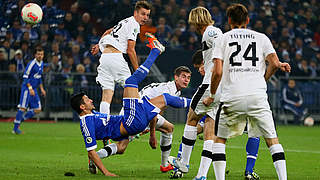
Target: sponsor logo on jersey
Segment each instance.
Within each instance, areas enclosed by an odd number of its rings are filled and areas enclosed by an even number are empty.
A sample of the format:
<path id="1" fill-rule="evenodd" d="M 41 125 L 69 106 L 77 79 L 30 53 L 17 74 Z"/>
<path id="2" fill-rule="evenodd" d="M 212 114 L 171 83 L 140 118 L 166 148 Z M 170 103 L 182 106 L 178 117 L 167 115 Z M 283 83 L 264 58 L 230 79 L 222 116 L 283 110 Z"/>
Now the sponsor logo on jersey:
<path id="1" fill-rule="evenodd" d="M 211 37 L 217 36 L 217 34 L 214 30 L 210 30 L 209 32 L 208 30 L 208 36 Z"/>
<path id="2" fill-rule="evenodd" d="M 92 143 L 92 138 L 91 137 L 87 137 L 86 140 L 86 141 L 88 144 Z"/>

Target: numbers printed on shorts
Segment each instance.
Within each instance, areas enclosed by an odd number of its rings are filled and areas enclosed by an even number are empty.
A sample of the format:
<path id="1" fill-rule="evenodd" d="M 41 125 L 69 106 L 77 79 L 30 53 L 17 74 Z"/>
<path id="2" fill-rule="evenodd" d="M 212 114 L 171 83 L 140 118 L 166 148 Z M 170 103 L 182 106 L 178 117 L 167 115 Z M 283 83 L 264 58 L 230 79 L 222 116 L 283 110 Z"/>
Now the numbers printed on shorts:
<path id="1" fill-rule="evenodd" d="M 256 61 L 259 61 L 259 58 L 257 58 L 256 53 L 256 42 L 251 42 L 246 49 L 244 54 L 243 57 L 245 60 L 252 61 L 252 66 L 256 66 Z M 234 57 L 235 57 L 239 54 L 241 50 L 241 46 L 237 43 L 239 42 L 231 42 L 230 44 L 229 42 L 229 47 L 235 46 L 237 47 L 236 51 L 234 51 L 231 55 L 229 59 L 231 66 L 241 66 L 242 64 L 242 62 L 234 62 Z M 251 56 L 249 56 L 250 50 L 251 52 Z"/>

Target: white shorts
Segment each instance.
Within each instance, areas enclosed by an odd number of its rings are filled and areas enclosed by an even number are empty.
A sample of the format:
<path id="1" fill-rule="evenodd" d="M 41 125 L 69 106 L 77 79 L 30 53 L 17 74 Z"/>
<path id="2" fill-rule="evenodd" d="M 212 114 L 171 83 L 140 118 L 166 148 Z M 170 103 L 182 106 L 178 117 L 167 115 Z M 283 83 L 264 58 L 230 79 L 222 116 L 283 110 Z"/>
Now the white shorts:
<path id="1" fill-rule="evenodd" d="M 205 106 L 203 103 L 203 100 L 208 97 L 210 96 L 210 89 L 209 84 L 201 84 L 196 92 L 193 96 L 191 102 L 190 108 L 198 115 L 203 115 L 208 114 L 211 118 L 215 119 L 215 114 L 214 110 L 216 106 L 217 108 L 219 104 L 219 102 L 215 101 L 209 106 Z"/>
<path id="2" fill-rule="evenodd" d="M 271 111 L 267 99 L 267 95 L 252 95 L 248 96 L 236 98 L 231 101 L 221 103 L 219 107 L 217 118 L 215 123 L 217 131 L 215 132 L 218 137 L 227 138 L 238 136 L 242 134 L 245 128 L 247 121 L 248 123 L 248 137 L 258 137 L 263 136 L 266 138 L 276 138 L 277 136 L 273 119 Z"/>
<path id="3" fill-rule="evenodd" d="M 125 60 L 122 54 L 123 53 L 103 53 L 100 58 L 99 60 L 100 64 L 97 68 L 97 70 L 98 74 L 96 78 L 96 82 L 100 84 L 103 90 L 104 89 L 109 89 L 114 90 L 115 86 L 115 83 L 119 83 L 122 86 L 124 86 L 125 82 L 126 79 L 131 76 L 131 73 L 128 64 Z"/>

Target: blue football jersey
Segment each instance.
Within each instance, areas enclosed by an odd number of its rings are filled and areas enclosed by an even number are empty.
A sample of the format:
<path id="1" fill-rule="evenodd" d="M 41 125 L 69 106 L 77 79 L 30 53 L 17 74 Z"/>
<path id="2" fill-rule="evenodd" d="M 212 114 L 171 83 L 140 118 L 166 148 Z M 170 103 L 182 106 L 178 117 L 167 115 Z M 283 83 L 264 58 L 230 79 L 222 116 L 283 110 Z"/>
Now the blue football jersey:
<path id="1" fill-rule="evenodd" d="M 30 83 L 33 89 L 37 89 L 38 87 L 42 82 L 43 65 L 43 61 L 39 62 L 35 59 L 33 59 L 33 60 L 29 62 L 25 70 L 23 77 L 23 86 L 26 86 L 27 83 Z"/>
<path id="2" fill-rule="evenodd" d="M 123 116 L 114 116 L 93 111 L 93 113 L 92 114 L 88 114 L 84 116 L 80 116 L 80 127 L 84 140 L 87 151 L 89 151 L 97 148 L 97 144 L 96 140 L 101 140 L 105 138 L 114 140 L 118 140 L 122 137 L 120 133 L 120 125 L 123 118 Z"/>

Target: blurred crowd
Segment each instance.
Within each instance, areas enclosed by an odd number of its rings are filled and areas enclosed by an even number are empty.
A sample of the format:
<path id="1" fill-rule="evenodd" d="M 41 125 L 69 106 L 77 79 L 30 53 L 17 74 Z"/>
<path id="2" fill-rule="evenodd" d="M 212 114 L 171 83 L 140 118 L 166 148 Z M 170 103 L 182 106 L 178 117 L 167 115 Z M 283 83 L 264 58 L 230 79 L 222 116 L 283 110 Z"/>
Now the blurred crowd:
<path id="1" fill-rule="evenodd" d="M 93 56 L 90 52 L 90 47 L 98 42 L 101 34 L 107 29 L 111 28 L 120 20 L 133 15 L 133 4 L 137 1 L 125 0 L 75 0 L 71 1 L 53 0 L 0 0 L 0 71 L 23 72 L 26 65 L 33 57 L 33 49 L 37 46 L 42 46 L 45 50 L 45 72 L 54 72 L 66 74 L 73 72 L 81 73 L 90 72 L 95 73 L 98 63 L 99 56 Z M 320 73 L 320 3 L 316 0 L 251 0 L 240 2 L 247 6 L 250 16 L 249 28 L 266 34 L 272 41 L 280 60 L 291 64 L 293 71 L 290 76 L 317 77 Z M 201 36 L 197 34 L 193 26 L 188 25 L 188 14 L 191 9 L 197 6 L 204 6 L 210 11 L 217 27 L 221 28 L 223 32 L 230 30 L 225 14 L 228 2 L 221 0 L 152 0 L 153 7 L 150 20 L 147 24 L 141 27 L 141 31 L 137 46 L 144 44 L 144 32 L 152 32 L 167 48 L 191 51 L 201 48 Z M 41 5 L 44 14 L 41 23 L 33 26 L 24 23 L 20 16 L 21 9 L 27 2 L 34 2 Z M 92 82 L 84 77 L 80 77 L 81 82 Z M 288 74 L 277 74 L 283 76 L 288 76 Z"/>

